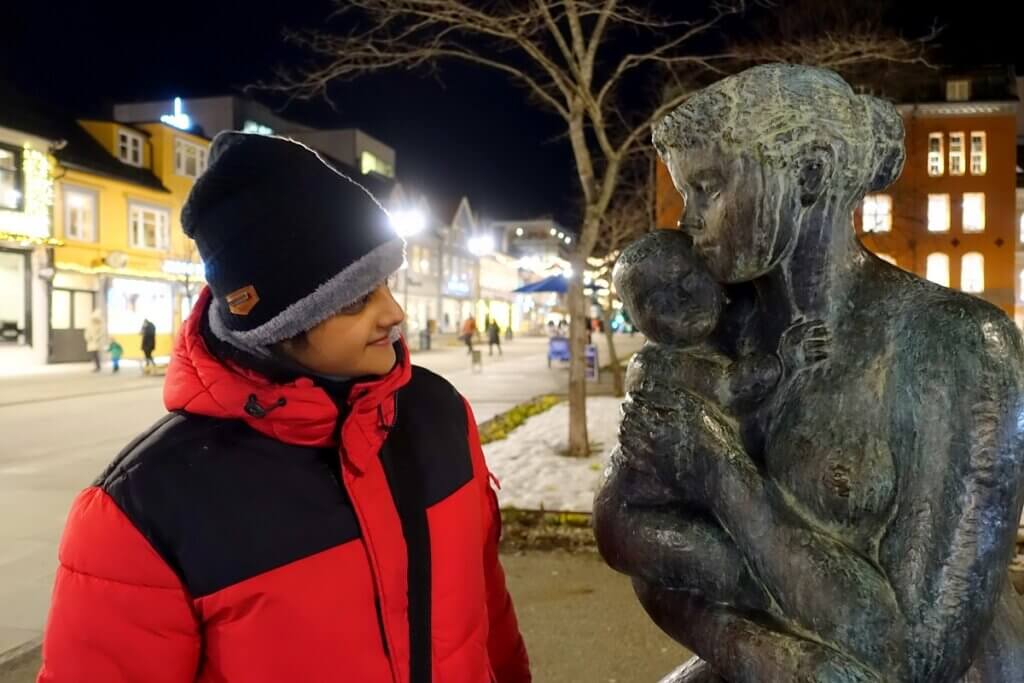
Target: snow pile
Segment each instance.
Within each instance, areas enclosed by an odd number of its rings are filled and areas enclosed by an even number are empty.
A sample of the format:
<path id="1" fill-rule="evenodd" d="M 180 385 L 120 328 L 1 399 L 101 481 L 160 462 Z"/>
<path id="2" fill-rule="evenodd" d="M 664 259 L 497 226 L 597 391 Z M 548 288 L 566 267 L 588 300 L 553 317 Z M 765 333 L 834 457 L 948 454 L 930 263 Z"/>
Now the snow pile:
<path id="1" fill-rule="evenodd" d="M 615 444 L 620 417 L 620 399 L 609 397 L 590 397 L 587 402 L 588 435 L 595 454 L 585 459 L 567 457 L 563 454 L 568 448 L 568 402 L 563 402 L 546 412 L 529 419 L 506 438 L 483 446 L 488 466 L 501 485 L 498 496 L 501 507 L 582 512 L 591 512 L 594 494 L 609 454 Z"/>

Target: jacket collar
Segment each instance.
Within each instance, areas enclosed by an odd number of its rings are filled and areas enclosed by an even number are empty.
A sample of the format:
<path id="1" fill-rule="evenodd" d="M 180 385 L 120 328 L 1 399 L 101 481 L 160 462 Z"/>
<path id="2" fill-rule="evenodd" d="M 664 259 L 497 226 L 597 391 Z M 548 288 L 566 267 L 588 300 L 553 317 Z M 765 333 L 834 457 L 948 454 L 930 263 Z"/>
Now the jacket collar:
<path id="1" fill-rule="evenodd" d="M 202 291 L 192 312 L 176 341 L 164 388 L 164 404 L 169 411 L 181 411 L 225 419 L 240 419 L 255 430 L 282 442 L 295 445 L 323 447 L 337 444 L 338 404 L 309 377 L 298 377 L 286 383 L 276 383 L 261 374 L 221 360 L 212 354 L 205 343 L 201 329 L 202 320 L 210 304 L 211 295 L 208 287 Z M 393 394 L 411 378 L 411 364 L 404 340 L 400 340 L 399 362 L 388 374 L 372 380 L 355 382 L 348 393 L 347 404 L 349 411 L 368 427 L 372 427 L 368 417 L 377 417 L 384 432 L 395 418 Z"/>

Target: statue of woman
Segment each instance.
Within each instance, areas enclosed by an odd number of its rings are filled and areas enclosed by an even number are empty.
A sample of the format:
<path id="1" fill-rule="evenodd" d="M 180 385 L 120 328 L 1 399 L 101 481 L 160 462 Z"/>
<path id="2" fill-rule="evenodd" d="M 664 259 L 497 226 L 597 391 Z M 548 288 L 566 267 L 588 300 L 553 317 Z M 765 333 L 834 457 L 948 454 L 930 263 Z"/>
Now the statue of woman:
<path id="1" fill-rule="evenodd" d="M 980 299 L 935 285 L 874 257 L 857 241 L 851 217 L 866 193 L 883 189 L 899 177 L 904 159 L 902 120 L 890 103 L 856 93 L 835 73 L 809 67 L 770 65 L 752 68 L 697 93 L 655 127 L 654 142 L 686 204 L 681 228 L 729 300 L 712 351 L 691 362 L 692 349 L 650 343 L 630 370 L 620 441 L 595 504 L 595 528 L 601 553 L 612 567 L 631 576 L 642 604 L 661 629 L 699 655 L 664 680 L 777 683 L 791 681 L 1024 682 L 1024 607 L 1006 580 L 1024 493 L 1024 354 L 1019 333 L 1004 313 Z M 818 332 L 795 345 L 807 353 L 784 353 L 778 382 L 758 403 L 739 412 L 719 400 L 700 374 L 750 354 L 776 354 L 794 329 Z M 673 253 L 663 250 L 651 254 L 651 268 L 668 267 Z"/>

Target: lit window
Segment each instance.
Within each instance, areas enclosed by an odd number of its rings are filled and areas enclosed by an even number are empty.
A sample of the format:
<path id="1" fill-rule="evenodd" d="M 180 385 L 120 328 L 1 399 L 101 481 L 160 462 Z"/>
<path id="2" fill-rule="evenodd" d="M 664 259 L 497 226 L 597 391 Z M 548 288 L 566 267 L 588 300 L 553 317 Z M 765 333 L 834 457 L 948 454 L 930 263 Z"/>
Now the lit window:
<path id="1" fill-rule="evenodd" d="M 272 135 L 274 131 L 269 127 L 252 120 L 246 120 L 243 125 L 243 132 L 264 135 Z"/>
<path id="2" fill-rule="evenodd" d="M 431 266 L 432 254 L 429 248 L 423 247 L 421 251 L 419 264 L 421 273 L 428 275 L 431 273 Z"/>
<path id="3" fill-rule="evenodd" d="M 120 129 L 118 135 L 118 157 L 122 162 L 139 167 L 143 167 L 143 138 L 141 134 L 124 129 Z"/>
<path id="4" fill-rule="evenodd" d="M 22 191 L 23 181 L 23 173 L 21 167 L 21 151 L 12 147 L 0 147 L 0 209 L 19 210 L 23 209 L 23 195 Z"/>
<path id="5" fill-rule="evenodd" d="M 165 250 L 169 249 L 169 214 L 167 210 L 147 206 L 132 204 L 129 208 L 129 226 L 131 246 L 138 248 Z"/>
<path id="6" fill-rule="evenodd" d="M 928 194 L 928 230 L 932 232 L 945 232 L 949 230 L 950 226 L 950 199 L 948 194 Z"/>
<path id="7" fill-rule="evenodd" d="M 897 265 L 897 262 L 895 258 L 889 254 L 885 253 L 876 253 L 876 256 L 882 260 L 887 262 L 893 265 Z"/>
<path id="8" fill-rule="evenodd" d="M 866 195 L 863 203 L 862 224 L 864 232 L 889 232 L 892 227 L 892 199 L 890 195 L 882 194 Z"/>
<path id="9" fill-rule="evenodd" d="M 90 190 L 65 185 L 63 194 L 64 212 L 64 234 L 67 239 L 86 241 L 96 241 L 97 193 Z"/>
<path id="10" fill-rule="evenodd" d="M 180 138 L 175 138 L 175 172 L 179 175 L 195 179 L 205 171 L 207 166 L 207 151 L 205 147 Z"/>
<path id="11" fill-rule="evenodd" d="M 963 196 L 962 207 L 962 224 L 964 232 L 983 232 L 985 228 L 985 197 L 984 193 L 965 193 Z"/>
<path id="12" fill-rule="evenodd" d="M 928 160 L 928 172 L 930 176 L 941 176 L 944 170 L 943 157 L 943 133 L 932 133 L 929 135 Z"/>
<path id="13" fill-rule="evenodd" d="M 928 280 L 943 286 L 949 287 L 949 258 L 947 254 L 937 252 L 928 255 L 926 263 L 926 277 Z"/>
<path id="14" fill-rule="evenodd" d="M 389 178 L 394 177 L 394 169 L 392 165 L 385 162 L 368 151 L 363 151 L 361 155 L 361 172 L 364 174 L 375 173 Z"/>
<path id="15" fill-rule="evenodd" d="M 970 81 L 966 79 L 957 79 L 955 80 L 948 80 L 946 84 L 946 91 L 947 101 L 966 101 L 970 99 Z"/>
<path id="16" fill-rule="evenodd" d="M 966 253 L 962 258 L 961 267 L 961 284 L 960 289 L 965 292 L 972 293 L 979 293 L 983 292 L 985 288 L 984 279 L 984 257 L 981 253 L 975 252 Z"/>
<path id="17" fill-rule="evenodd" d="M 949 133 L 949 171 L 950 175 L 963 175 L 965 172 L 964 155 L 964 133 Z"/>
<path id="18" fill-rule="evenodd" d="M 987 168 L 986 137 L 986 133 L 981 131 L 973 131 L 971 134 L 971 173 L 974 175 L 985 175 Z"/>

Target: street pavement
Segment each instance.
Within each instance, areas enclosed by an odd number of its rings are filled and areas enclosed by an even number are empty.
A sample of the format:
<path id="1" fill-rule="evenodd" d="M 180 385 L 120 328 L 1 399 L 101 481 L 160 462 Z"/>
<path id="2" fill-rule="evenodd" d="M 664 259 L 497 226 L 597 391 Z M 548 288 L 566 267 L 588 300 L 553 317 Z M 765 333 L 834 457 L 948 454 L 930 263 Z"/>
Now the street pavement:
<path id="1" fill-rule="evenodd" d="M 142 376 L 139 367 L 124 363 L 119 374 L 93 374 L 87 365 L 52 367 L 14 377 L 0 377 L 0 663 L 5 653 L 38 639 L 44 625 L 55 568 L 57 544 L 73 495 L 90 484 L 122 447 L 164 413 L 161 400 L 162 379 Z M 472 404 L 478 423 L 541 393 L 565 393 L 568 373 L 564 367 L 546 368 L 546 339 L 522 338 L 505 344 L 504 357 L 489 357 L 484 344 L 482 372 L 474 372 L 464 348 L 447 346 L 426 352 L 414 352 L 413 361 L 448 378 Z M 638 349 L 644 340 L 638 337 L 617 337 L 617 344 L 627 351 Z M 602 364 L 607 359 L 602 340 L 597 338 Z"/>
<path id="2" fill-rule="evenodd" d="M 520 554 L 505 554 L 502 559 L 530 657 L 533 679 L 539 683 L 653 683 L 687 659 L 688 653 L 657 629 L 639 606 L 627 579 L 609 570 L 594 553 L 569 554 L 561 551 L 545 552 L 528 551 Z M 0 683 L 33 683 L 40 665 L 37 654 L 6 670 L 0 667 Z"/>

